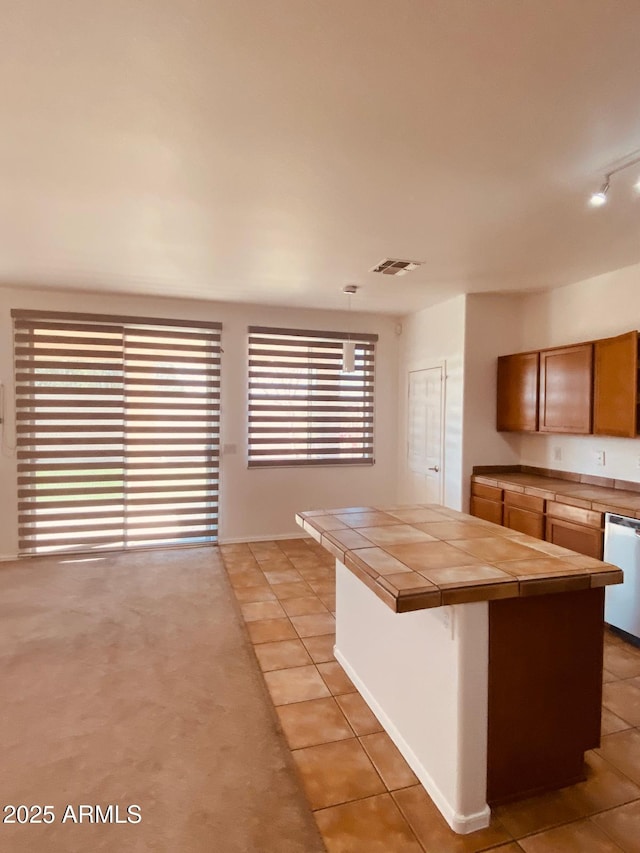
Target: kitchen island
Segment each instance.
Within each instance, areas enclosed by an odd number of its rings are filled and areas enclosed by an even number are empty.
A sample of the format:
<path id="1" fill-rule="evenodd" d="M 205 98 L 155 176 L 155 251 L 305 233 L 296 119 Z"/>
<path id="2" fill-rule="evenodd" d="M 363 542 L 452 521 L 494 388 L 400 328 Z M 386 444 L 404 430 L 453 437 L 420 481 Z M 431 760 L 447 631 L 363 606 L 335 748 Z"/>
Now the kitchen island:
<path id="1" fill-rule="evenodd" d="M 604 586 L 623 580 L 618 568 L 445 507 L 422 505 L 407 507 L 359 507 L 301 512 L 295 517 L 299 525 L 336 557 L 336 656 L 455 832 L 466 833 L 489 825 L 490 806 L 583 780 L 584 752 L 599 745 L 602 684 Z"/>

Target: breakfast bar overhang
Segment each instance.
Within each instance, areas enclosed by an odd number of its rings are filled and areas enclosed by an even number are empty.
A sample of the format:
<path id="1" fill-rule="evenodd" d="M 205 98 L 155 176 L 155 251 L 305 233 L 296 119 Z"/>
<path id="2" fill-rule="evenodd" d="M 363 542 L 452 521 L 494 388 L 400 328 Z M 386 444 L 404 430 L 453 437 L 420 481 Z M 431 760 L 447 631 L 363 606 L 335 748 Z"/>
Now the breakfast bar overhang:
<path id="1" fill-rule="evenodd" d="M 489 825 L 491 806 L 583 780 L 585 751 L 599 745 L 602 686 L 604 586 L 622 581 L 622 572 L 616 567 L 436 504 L 405 507 L 353 507 L 302 512 L 295 517 L 299 525 L 336 557 L 336 656 L 454 831 L 465 834 Z"/>

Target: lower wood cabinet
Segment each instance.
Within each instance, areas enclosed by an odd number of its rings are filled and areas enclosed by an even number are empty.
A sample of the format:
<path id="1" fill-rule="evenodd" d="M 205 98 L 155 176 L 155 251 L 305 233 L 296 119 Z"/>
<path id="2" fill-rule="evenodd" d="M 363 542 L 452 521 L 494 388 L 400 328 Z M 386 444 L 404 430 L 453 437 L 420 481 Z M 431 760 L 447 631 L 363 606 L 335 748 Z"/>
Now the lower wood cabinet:
<path id="1" fill-rule="evenodd" d="M 603 513 L 569 505 L 535 496 L 483 484 L 472 480 L 471 489 L 470 514 L 474 516 L 549 542 L 587 556 L 602 560 L 604 536 L 603 525 Z"/>
<path id="2" fill-rule="evenodd" d="M 545 530 L 544 515 L 541 513 L 533 512 L 514 506 L 509 506 L 505 504 L 503 514 L 503 526 L 543 540 Z"/>
<path id="3" fill-rule="evenodd" d="M 476 482 L 472 480 L 471 487 L 470 514 L 474 516 L 496 524 L 502 525 L 503 521 L 503 516 L 502 489 Z"/>
<path id="4" fill-rule="evenodd" d="M 471 502 L 470 514 L 476 517 L 501 525 L 503 518 L 503 506 L 501 502 L 493 501 L 478 497 L 472 495 Z"/>
<path id="5" fill-rule="evenodd" d="M 547 501 L 546 537 L 547 541 L 591 557 L 601 560 L 603 556 L 603 513 L 572 506 L 554 501 Z"/>
<path id="6" fill-rule="evenodd" d="M 543 540 L 545 527 L 544 522 L 544 498 L 504 489 L 503 525 L 507 527 Z"/>
<path id="7" fill-rule="evenodd" d="M 596 559 L 603 560 L 603 533 L 601 529 L 588 527 L 568 521 L 548 516 L 546 524 L 546 540 L 560 546 Z"/>

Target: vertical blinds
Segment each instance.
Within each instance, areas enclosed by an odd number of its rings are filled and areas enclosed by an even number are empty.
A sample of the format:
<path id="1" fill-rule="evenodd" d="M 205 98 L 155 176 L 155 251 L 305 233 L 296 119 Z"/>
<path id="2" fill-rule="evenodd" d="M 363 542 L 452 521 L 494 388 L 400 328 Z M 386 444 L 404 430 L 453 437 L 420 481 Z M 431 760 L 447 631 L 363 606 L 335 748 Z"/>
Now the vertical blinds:
<path id="1" fill-rule="evenodd" d="M 251 326 L 249 330 L 249 467 L 300 465 L 373 463 L 374 397 L 374 368 L 376 335 L 285 329 Z M 346 339 L 355 345 L 355 371 L 343 373 L 343 343 Z"/>
<path id="2" fill-rule="evenodd" d="M 153 319 L 13 310 L 14 327 L 18 476 L 19 548 L 22 554 L 67 552 L 94 549 L 120 549 L 214 541 L 217 536 L 219 466 L 220 360 L 221 323 L 201 324 Z"/>

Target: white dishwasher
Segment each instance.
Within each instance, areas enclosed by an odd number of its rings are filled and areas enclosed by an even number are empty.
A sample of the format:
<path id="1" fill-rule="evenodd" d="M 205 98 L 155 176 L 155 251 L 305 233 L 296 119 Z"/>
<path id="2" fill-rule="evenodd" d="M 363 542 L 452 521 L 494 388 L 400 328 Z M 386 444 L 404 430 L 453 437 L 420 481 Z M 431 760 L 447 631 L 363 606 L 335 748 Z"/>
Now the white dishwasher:
<path id="1" fill-rule="evenodd" d="M 605 522 L 604 561 L 617 566 L 623 570 L 624 576 L 623 583 L 607 587 L 605 601 L 605 621 L 612 626 L 640 639 L 640 519 L 626 517 L 611 513 L 606 513 Z"/>

